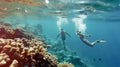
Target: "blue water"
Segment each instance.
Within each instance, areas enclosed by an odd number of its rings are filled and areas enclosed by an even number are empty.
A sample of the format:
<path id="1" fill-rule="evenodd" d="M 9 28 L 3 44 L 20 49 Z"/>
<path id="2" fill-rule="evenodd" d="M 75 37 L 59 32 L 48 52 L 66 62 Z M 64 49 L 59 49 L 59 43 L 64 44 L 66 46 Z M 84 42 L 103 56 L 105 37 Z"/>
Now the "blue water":
<path id="1" fill-rule="evenodd" d="M 59 32 L 60 29 L 62 28 L 66 31 L 71 35 L 71 37 L 67 37 L 66 42 L 66 44 L 65 44 L 69 50 L 76 52 L 79 57 L 80 55 L 81 60 L 89 67 L 120 67 L 120 51 L 119 53 L 120 45 L 120 13 L 120 0 L 103 0 L 99 1 L 95 0 L 88 2 L 77 3 L 77 2 L 81 2 L 83 0 L 70 0 L 66 1 L 62 0 L 47 0 L 51 2 L 51 4 L 46 6 L 34 8 L 41 13 L 36 13 L 29 16 L 30 15 L 25 15 L 18 17 L 17 16 L 15 20 L 13 17 L 3 19 L 6 21 L 6 20 L 15 24 L 16 25 L 22 25 L 26 24 L 32 26 L 37 24 L 41 24 L 43 31 L 43 33 L 42 34 L 53 41 L 57 41 L 56 37 Z M 99 43 L 94 46 L 95 47 L 90 47 L 83 43 L 76 34 L 76 31 L 79 30 L 86 34 L 90 34 L 92 35 L 91 37 L 87 37 L 87 39 L 91 41 L 91 42 L 98 39 L 105 39 L 106 41 L 106 43 Z M 97 60 L 101 57 L 101 61 Z M 88 8 L 87 10 L 81 8 Z M 55 3 L 58 2 L 58 4 Z M 89 7 L 90 5 L 92 7 Z M 88 13 L 88 15 L 85 14 Z M 86 7 L 87 5 L 88 7 Z"/>
<path id="2" fill-rule="evenodd" d="M 72 51 L 76 51 L 79 55 L 79 56 L 83 58 L 86 63 L 91 63 L 89 64 L 94 66 L 93 67 L 120 67 L 119 61 L 120 63 L 120 56 L 119 58 L 120 54 L 119 52 L 120 44 L 119 46 L 120 42 L 119 39 L 120 41 L 119 33 L 120 35 L 119 29 L 119 25 L 120 23 L 118 22 L 114 22 L 110 23 L 109 21 L 95 22 L 97 21 L 91 21 L 88 19 L 87 18 L 86 23 L 87 27 L 86 34 L 88 33 L 92 34 L 92 37 L 88 39 L 92 41 L 94 41 L 96 39 L 101 39 L 101 38 L 106 40 L 107 42 L 102 44 L 98 44 L 93 47 L 90 47 L 81 42 L 79 38 L 75 33 L 75 29 L 74 28 L 73 23 L 70 23 L 66 25 L 64 29 L 68 32 L 69 32 L 72 37 L 70 39 L 68 36 L 67 40 L 67 44 L 66 44 Z M 58 33 L 58 29 L 57 31 L 56 26 L 54 22 L 48 22 L 52 24 L 51 25 L 47 24 L 45 28 L 44 26 L 44 33 L 49 37 L 54 39 L 55 38 L 57 33 Z M 93 62 L 94 57 L 95 58 L 100 58 L 98 57 L 102 58 L 102 61 L 98 62 L 100 61 Z"/>
<path id="3" fill-rule="evenodd" d="M 104 39 L 108 42 L 104 43 L 96 44 L 94 47 L 90 47 L 83 43 L 76 34 L 76 30 L 73 22 L 70 21 L 69 23 L 65 24 L 64 24 L 62 28 L 63 28 L 73 37 L 67 37 L 66 44 L 68 48 L 72 51 L 78 52 L 77 53 L 77 55 L 79 55 L 83 62 L 87 64 L 88 66 L 89 67 L 120 67 L 120 51 L 119 53 L 120 45 L 120 40 L 119 42 L 120 38 L 120 30 L 119 32 L 120 27 L 119 24 L 120 26 L 119 20 L 113 21 L 115 20 L 111 21 L 109 19 L 111 18 L 112 19 L 120 13 L 116 10 L 117 11 L 110 12 L 105 15 L 106 16 L 102 15 L 101 14 L 102 18 L 103 19 L 98 20 L 99 18 L 98 19 L 94 17 L 92 18 L 95 18 L 91 20 L 91 17 L 94 15 L 91 15 L 87 18 L 84 20 L 85 25 L 86 23 L 87 28 L 85 32 L 87 34 L 92 34 L 92 37 L 88 38 L 90 41 L 93 41 L 97 39 Z M 41 24 L 43 28 L 43 32 L 47 37 L 54 40 L 57 40 L 55 39 L 59 31 L 59 30 L 56 24 L 57 19 L 53 18 L 49 18 L 51 17 L 45 19 L 43 18 L 38 21 L 34 21 L 35 23 L 39 23 Z M 97 61 L 99 60 L 93 61 L 93 59 L 97 59 L 99 59 L 97 58 L 102 58 L 102 61 Z M 109 15 L 112 15 L 113 13 L 114 15 L 110 17 Z M 120 17 L 115 18 L 118 19 L 120 19 Z M 47 21 L 48 20 L 50 21 Z"/>
<path id="4" fill-rule="evenodd" d="M 62 28 L 63 28 L 73 37 L 67 37 L 66 44 L 68 48 L 72 51 L 78 52 L 76 53 L 82 58 L 83 62 L 87 64 L 88 66 L 89 67 L 120 67 L 120 51 L 119 53 L 120 45 L 120 40 L 119 42 L 120 38 L 119 36 L 120 32 L 119 30 L 120 26 L 118 25 L 120 25 L 119 21 L 120 18 L 119 11 L 117 10 L 113 11 L 111 11 L 107 13 L 104 15 L 99 15 L 103 18 L 97 18 L 93 16 L 95 15 L 90 15 L 89 17 L 84 20 L 85 25 L 86 23 L 87 28 L 85 32 L 87 34 L 92 34 L 92 37 L 88 38 L 90 41 L 93 41 L 97 39 L 104 39 L 108 42 L 100 44 L 96 44 L 94 47 L 90 47 L 83 43 L 81 41 L 77 35 L 76 34 L 76 30 L 73 22 L 69 21 L 69 23 L 65 24 L 64 24 Z M 42 18 L 42 19 L 39 20 L 41 21 L 36 21 L 37 23 L 41 23 L 41 24 L 43 27 L 43 31 L 46 36 L 54 40 L 55 40 L 56 37 L 59 31 L 59 30 L 56 24 L 57 19 L 51 18 L 45 18 L 47 19 Z M 99 60 L 93 61 L 93 59 L 97 59 L 99 59 L 97 58 L 102 58 L 102 61 L 97 61 Z M 115 17 L 113 16 L 119 16 L 117 17 L 113 18 Z M 109 19 L 113 19 L 114 20 L 109 20 Z M 93 17 L 93 19 L 90 18 Z M 45 21 L 48 20 L 50 21 Z M 110 16 L 111 14 L 111 18 Z M 116 20 L 117 18 L 118 20 Z"/>

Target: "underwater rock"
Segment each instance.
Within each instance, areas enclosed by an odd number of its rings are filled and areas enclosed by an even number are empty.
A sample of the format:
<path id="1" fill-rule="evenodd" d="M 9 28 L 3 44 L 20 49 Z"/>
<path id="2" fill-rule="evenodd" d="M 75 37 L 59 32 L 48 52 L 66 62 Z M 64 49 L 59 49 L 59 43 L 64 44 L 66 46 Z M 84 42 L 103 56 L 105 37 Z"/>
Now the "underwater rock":
<path id="1" fill-rule="evenodd" d="M 79 66 L 82 67 L 87 67 L 87 65 L 82 62 L 79 56 L 77 56 L 71 55 L 69 61 L 70 62 L 79 67 Z"/>

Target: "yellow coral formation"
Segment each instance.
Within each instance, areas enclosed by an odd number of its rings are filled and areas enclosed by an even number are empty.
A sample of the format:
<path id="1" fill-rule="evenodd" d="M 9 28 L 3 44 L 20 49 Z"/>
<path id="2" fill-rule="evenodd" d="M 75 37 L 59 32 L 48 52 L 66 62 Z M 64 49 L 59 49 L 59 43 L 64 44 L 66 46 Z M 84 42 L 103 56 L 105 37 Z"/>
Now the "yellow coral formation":
<path id="1" fill-rule="evenodd" d="M 62 62 L 64 63 L 60 63 L 59 62 L 58 67 L 74 67 L 74 65 L 70 63 L 66 62 Z"/>

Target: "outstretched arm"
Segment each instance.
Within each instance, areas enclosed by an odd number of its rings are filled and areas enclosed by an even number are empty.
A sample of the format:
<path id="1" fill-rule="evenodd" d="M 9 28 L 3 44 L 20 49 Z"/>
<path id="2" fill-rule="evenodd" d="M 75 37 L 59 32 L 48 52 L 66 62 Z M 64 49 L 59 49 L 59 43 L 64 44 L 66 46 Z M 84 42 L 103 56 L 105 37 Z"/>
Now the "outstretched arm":
<path id="1" fill-rule="evenodd" d="M 70 34 L 66 32 L 66 34 L 70 37 L 72 36 Z"/>
<path id="2" fill-rule="evenodd" d="M 85 34 L 86 37 L 91 37 L 91 34 Z"/>
<path id="3" fill-rule="evenodd" d="M 59 33 L 56 38 L 57 39 L 60 35 L 60 33 Z"/>

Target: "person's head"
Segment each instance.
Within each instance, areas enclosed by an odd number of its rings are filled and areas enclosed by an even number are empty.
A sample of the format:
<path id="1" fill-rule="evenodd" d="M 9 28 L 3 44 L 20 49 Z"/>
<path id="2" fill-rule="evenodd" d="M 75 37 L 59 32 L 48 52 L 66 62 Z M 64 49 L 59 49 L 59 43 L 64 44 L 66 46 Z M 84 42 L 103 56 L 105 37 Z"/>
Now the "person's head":
<path id="1" fill-rule="evenodd" d="M 61 31 L 64 31 L 62 28 Z"/>
<path id="2" fill-rule="evenodd" d="M 81 33 L 81 31 L 77 30 L 77 33 Z"/>
<path id="3" fill-rule="evenodd" d="M 63 29 L 60 30 L 63 31 Z"/>

